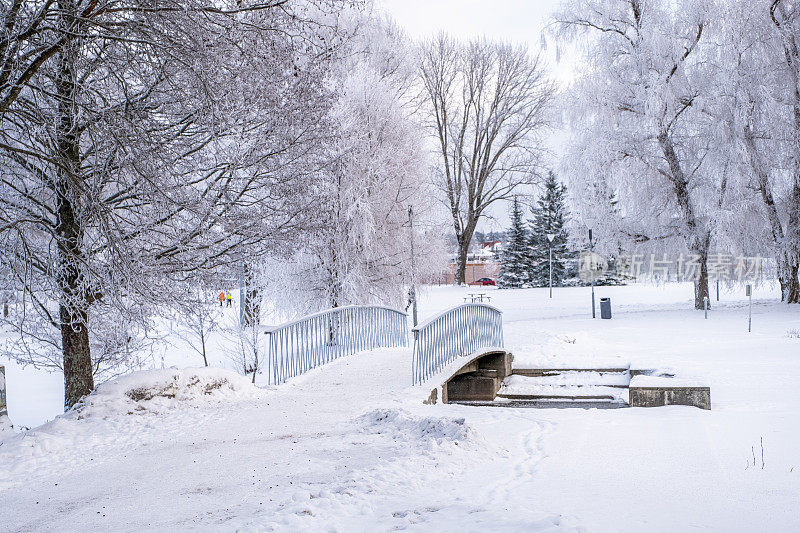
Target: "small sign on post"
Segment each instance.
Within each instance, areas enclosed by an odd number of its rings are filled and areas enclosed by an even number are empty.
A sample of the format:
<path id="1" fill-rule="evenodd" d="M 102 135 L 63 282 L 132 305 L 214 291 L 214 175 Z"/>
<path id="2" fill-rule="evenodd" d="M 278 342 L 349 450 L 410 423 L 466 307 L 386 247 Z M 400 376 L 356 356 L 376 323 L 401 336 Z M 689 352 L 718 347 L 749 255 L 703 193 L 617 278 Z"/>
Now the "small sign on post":
<path id="1" fill-rule="evenodd" d="M 5 370 L 4 366 L 0 366 L 0 416 L 7 415 L 6 394 L 5 375 Z"/>

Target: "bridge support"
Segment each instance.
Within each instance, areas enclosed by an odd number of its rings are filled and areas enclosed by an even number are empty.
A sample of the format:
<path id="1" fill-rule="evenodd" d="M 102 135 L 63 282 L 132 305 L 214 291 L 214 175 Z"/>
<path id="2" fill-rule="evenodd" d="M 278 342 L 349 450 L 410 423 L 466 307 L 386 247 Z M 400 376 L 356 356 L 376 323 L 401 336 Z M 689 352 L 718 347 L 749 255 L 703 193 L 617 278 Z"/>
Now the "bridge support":
<path id="1" fill-rule="evenodd" d="M 442 399 L 443 403 L 467 401 L 493 401 L 505 377 L 511 374 L 512 354 L 501 350 L 493 349 L 477 354 L 451 377 L 442 387 Z"/>

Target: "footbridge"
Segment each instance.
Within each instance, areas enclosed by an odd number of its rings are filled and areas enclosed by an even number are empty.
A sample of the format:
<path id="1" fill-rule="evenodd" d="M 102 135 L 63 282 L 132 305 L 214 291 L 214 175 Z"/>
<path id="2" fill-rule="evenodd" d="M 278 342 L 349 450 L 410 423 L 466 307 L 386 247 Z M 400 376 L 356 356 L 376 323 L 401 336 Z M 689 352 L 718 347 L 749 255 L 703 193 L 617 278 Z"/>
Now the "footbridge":
<path id="1" fill-rule="evenodd" d="M 685 382 L 651 369 L 631 369 L 630 365 L 611 367 L 572 367 L 568 363 L 558 368 L 522 368 L 513 366 L 513 356 L 504 348 L 502 310 L 484 303 L 466 303 L 441 312 L 409 330 L 407 313 L 383 306 L 350 306 L 327 310 L 266 330 L 266 370 L 268 383 L 277 384 L 346 355 L 378 348 L 408 347 L 410 333 L 414 340 L 411 356 L 411 381 L 414 385 L 435 387 L 425 403 L 437 403 L 439 395 L 442 402 L 514 407 L 594 407 L 609 408 L 630 406 L 689 405 L 710 409 L 710 389 L 702 384 Z"/>

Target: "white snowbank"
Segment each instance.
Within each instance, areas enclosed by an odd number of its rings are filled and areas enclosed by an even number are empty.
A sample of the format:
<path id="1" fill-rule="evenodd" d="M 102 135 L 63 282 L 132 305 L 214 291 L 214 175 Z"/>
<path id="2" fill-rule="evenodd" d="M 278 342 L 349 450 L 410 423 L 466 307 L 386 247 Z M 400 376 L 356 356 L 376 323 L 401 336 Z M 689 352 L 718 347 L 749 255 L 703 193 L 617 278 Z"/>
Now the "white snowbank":
<path id="1" fill-rule="evenodd" d="M 402 409 L 388 408 L 390 409 L 377 409 L 364 414 L 357 419 L 365 432 L 379 434 L 389 434 L 396 440 L 418 441 L 424 444 L 442 444 L 448 442 L 457 443 L 473 439 L 475 435 L 471 427 L 465 423 L 465 418 L 434 417 L 426 416 L 415 416 Z"/>
<path id="2" fill-rule="evenodd" d="M 640 375 L 632 378 L 630 383 L 630 387 L 709 387 L 708 383 L 696 379 L 686 378 L 680 378 L 653 376 Z"/>
<path id="3" fill-rule="evenodd" d="M 514 355 L 514 366 L 520 368 L 545 368 L 560 369 L 589 368 L 628 368 L 630 364 L 629 359 L 610 353 L 603 353 L 615 349 L 608 346 L 600 339 L 586 332 L 575 332 L 570 335 L 552 334 L 538 332 L 531 336 L 531 340 L 524 343 L 519 343 L 511 350 Z"/>
<path id="4" fill-rule="evenodd" d="M 8 416 L 4 415 L 0 415 L 0 442 L 5 438 L 16 434 L 16 431 Z"/>
<path id="5" fill-rule="evenodd" d="M 27 431 L 1 434 L 0 461 L 0 490 L 46 476 L 57 470 L 63 474 L 91 462 L 97 463 L 114 458 L 121 449 L 131 450 L 169 439 L 177 432 L 186 431 L 204 417 L 198 411 L 207 415 L 231 409 L 230 404 L 258 398 L 265 393 L 251 384 L 249 380 L 232 372 L 215 368 L 166 369 L 135 372 L 99 385 L 93 392 L 68 412 L 41 426 Z"/>
<path id="6" fill-rule="evenodd" d="M 175 368 L 134 372 L 100 385 L 75 408 L 79 419 L 94 416 L 104 416 L 123 413 L 132 414 L 145 411 L 156 412 L 174 408 L 185 402 L 195 404 L 210 401 L 217 401 L 258 396 L 260 392 L 248 379 L 233 372 L 221 369 L 208 367 L 179 369 Z"/>

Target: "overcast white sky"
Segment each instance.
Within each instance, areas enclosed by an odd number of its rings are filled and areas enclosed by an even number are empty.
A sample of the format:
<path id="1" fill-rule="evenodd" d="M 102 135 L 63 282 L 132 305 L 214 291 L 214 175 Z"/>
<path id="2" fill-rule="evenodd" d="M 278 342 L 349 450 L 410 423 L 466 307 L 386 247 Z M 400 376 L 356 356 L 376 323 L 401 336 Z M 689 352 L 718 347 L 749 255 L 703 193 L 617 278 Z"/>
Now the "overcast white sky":
<path id="1" fill-rule="evenodd" d="M 552 12 L 558 7 L 560 0 L 376 0 L 377 8 L 389 14 L 414 39 L 427 38 L 443 30 L 457 38 L 468 39 L 481 36 L 504 41 L 527 44 L 532 54 L 538 53 L 542 45 L 542 32 Z M 556 46 L 549 42 L 543 56 L 554 78 L 564 85 L 574 77 L 575 64 L 574 55 L 571 50 L 562 50 L 561 61 L 556 62 Z M 506 212 L 509 206 L 501 205 L 492 210 L 495 220 L 488 220 L 479 227 L 482 231 L 503 230 L 508 223 Z M 562 132 L 553 132 L 550 147 L 556 157 L 566 139 Z"/>
<path id="2" fill-rule="evenodd" d="M 478 36 L 484 36 L 494 39 L 526 43 L 534 54 L 540 49 L 542 30 L 548 22 L 551 14 L 559 5 L 560 0 L 376 0 L 377 7 L 391 15 L 407 32 L 412 38 L 422 38 L 431 36 L 443 30 L 457 37 L 467 39 Z M 566 54 L 560 63 L 555 63 L 555 46 L 549 46 L 545 55 L 553 75 L 562 82 L 573 78 L 570 54 Z"/>

